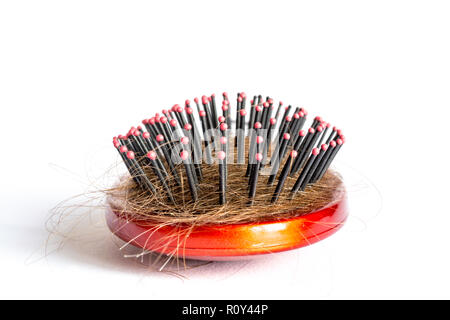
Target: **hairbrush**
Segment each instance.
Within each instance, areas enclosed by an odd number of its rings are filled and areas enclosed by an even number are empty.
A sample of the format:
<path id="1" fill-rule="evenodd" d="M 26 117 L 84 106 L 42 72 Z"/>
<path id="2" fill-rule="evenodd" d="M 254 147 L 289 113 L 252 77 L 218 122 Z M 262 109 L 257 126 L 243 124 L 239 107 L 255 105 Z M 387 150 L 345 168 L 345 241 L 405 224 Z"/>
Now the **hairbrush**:
<path id="1" fill-rule="evenodd" d="M 238 93 L 234 103 L 227 93 L 222 93 L 222 107 L 218 107 L 215 94 L 194 99 L 195 107 L 187 99 L 183 108 L 178 104 L 142 121 L 142 126 L 132 127 L 127 134 L 114 137 L 113 142 L 128 172 L 108 193 L 107 223 L 111 231 L 124 241 L 148 251 L 175 257 L 205 260 L 232 260 L 288 250 L 308 245 L 328 237 L 340 228 L 348 216 L 346 191 L 341 176 L 329 167 L 346 141 L 342 131 L 316 116 L 307 127 L 307 111 L 300 107 L 284 106 L 282 102 L 275 103 L 271 97 L 255 96 L 247 103 L 246 93 Z"/>

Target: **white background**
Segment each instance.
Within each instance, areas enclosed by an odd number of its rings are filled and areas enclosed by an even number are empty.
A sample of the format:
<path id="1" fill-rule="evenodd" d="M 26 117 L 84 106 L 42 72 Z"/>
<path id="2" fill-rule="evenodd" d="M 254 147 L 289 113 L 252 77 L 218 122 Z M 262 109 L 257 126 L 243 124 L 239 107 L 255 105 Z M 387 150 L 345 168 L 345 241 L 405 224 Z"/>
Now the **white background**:
<path id="1" fill-rule="evenodd" d="M 450 298 L 448 287 L 450 283 L 448 180 L 448 125 L 450 102 L 450 4 L 446 1 L 261 1 L 1 1 L 0 6 L 0 122 L 1 133 L 0 220 L 0 298 L 413 298 Z M 338 166 L 348 171 L 351 208 L 348 224 L 333 237 L 309 247 L 248 262 L 214 263 L 173 274 L 155 272 L 133 259 L 125 259 L 102 222 L 102 211 L 91 214 L 97 225 L 84 221 L 77 229 L 82 239 L 66 241 L 62 249 L 44 254 L 46 235 L 45 223 L 51 209 L 60 201 L 109 182 L 98 178 L 118 160 L 110 139 L 158 110 L 197 96 L 221 92 L 269 95 L 284 102 L 305 106 L 311 115 L 321 115 L 344 130 L 348 142 L 338 155 Z M 84 210 L 77 210 L 73 214 L 82 217 Z"/>

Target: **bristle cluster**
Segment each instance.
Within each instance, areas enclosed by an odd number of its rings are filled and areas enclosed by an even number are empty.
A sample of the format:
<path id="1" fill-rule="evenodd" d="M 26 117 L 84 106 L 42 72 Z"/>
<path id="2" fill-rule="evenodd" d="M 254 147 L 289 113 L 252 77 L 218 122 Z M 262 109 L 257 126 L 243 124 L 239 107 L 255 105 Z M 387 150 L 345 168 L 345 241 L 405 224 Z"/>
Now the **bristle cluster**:
<path id="1" fill-rule="evenodd" d="M 171 108 L 142 121 L 145 129 L 140 126 L 132 127 L 127 134 L 114 137 L 113 142 L 135 183 L 143 190 L 157 196 L 166 197 L 170 203 L 175 203 L 173 188 L 183 183 L 183 177 L 186 177 L 192 202 L 197 201 L 205 167 L 218 163 L 217 186 L 219 191 L 218 204 L 223 205 L 227 203 L 227 188 L 232 187 L 227 185 L 228 166 L 233 165 L 242 167 L 242 175 L 248 178 L 248 205 L 253 204 L 258 183 L 264 183 L 270 186 L 278 179 L 271 198 L 273 204 L 284 191 L 285 182 L 288 176 L 296 179 L 291 189 L 287 190 L 290 200 L 308 186 L 318 181 L 322 178 L 345 141 L 341 131 L 334 127 L 330 132 L 331 125 L 318 117 L 314 118 L 309 129 L 304 129 L 308 114 L 305 109 L 298 107 L 291 113 L 292 105 L 285 107 L 282 117 L 283 103 L 279 102 L 277 109 L 274 115 L 274 101 L 271 97 L 254 96 L 247 109 L 246 105 L 247 97 L 244 92 L 237 94 L 234 120 L 232 117 L 232 104 L 227 93 L 223 93 L 222 114 L 219 115 L 215 95 L 194 98 L 197 113 L 195 113 L 190 101 L 186 99 L 184 108 L 177 104 Z M 269 172 L 267 180 L 263 181 L 263 172 Z M 177 171 L 182 163 L 183 171 Z M 155 177 L 148 177 L 151 171 Z"/>

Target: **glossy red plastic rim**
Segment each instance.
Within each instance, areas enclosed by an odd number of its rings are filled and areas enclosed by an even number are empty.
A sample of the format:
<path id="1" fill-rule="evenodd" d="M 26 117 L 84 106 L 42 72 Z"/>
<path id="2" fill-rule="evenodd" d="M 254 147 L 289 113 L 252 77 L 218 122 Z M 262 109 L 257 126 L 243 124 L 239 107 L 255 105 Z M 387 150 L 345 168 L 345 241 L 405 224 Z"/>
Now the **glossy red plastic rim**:
<path id="1" fill-rule="evenodd" d="M 207 260 L 236 260 L 250 258 L 259 255 L 285 251 L 309 245 L 328 237 L 337 231 L 344 223 L 348 215 L 346 192 L 342 192 L 338 200 L 333 201 L 331 205 L 311 213 L 293 218 L 277 220 L 269 220 L 256 223 L 205 226 L 192 228 L 186 225 L 172 226 L 163 226 L 128 220 L 121 214 L 110 206 L 107 208 L 106 217 L 107 225 L 113 233 L 124 241 L 147 250 L 163 254 L 168 254 L 188 259 Z"/>

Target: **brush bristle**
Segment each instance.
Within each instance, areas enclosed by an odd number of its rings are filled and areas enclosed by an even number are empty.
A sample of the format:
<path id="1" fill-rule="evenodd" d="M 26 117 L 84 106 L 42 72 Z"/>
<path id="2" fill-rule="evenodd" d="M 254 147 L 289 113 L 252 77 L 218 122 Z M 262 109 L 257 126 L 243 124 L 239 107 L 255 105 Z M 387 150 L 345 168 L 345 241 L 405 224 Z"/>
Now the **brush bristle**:
<path id="1" fill-rule="evenodd" d="M 177 158 L 183 161 L 186 173 L 181 176 L 188 180 L 194 203 L 202 180 L 202 170 L 211 165 L 214 160 L 219 161 L 218 184 L 220 179 L 220 203 L 225 204 L 226 195 L 227 167 L 233 165 L 242 166 L 242 174 L 249 178 L 249 186 L 254 190 L 261 170 L 270 163 L 268 186 L 278 176 L 280 168 L 284 168 L 279 183 L 272 199 L 273 203 L 282 191 L 284 182 L 289 172 L 292 177 L 298 176 L 298 183 L 302 191 L 307 184 L 316 183 L 325 173 L 345 140 L 341 130 L 335 127 L 327 134 L 331 125 L 319 116 L 315 117 L 309 129 L 304 128 L 307 112 L 304 108 L 297 108 L 291 114 L 291 105 L 285 107 L 279 126 L 277 121 L 283 102 L 279 101 L 278 107 L 274 108 L 274 100 L 269 97 L 263 103 L 261 95 L 255 96 L 250 102 L 250 107 L 246 110 L 245 102 L 247 97 L 244 92 L 238 93 L 236 101 L 236 114 L 234 131 L 235 143 L 228 143 L 231 138 L 231 111 L 232 105 L 228 99 L 228 94 L 224 91 L 221 107 L 223 115 L 217 116 L 215 95 L 201 97 L 202 107 L 197 97 L 193 99 L 197 106 L 197 120 L 193 108 L 190 107 L 190 100 L 186 100 L 184 109 L 178 103 L 168 110 L 162 110 L 163 117 L 158 113 L 151 117 L 142 121 L 143 126 L 131 127 L 126 136 L 120 135 L 113 138 L 113 144 L 120 154 L 135 182 L 143 180 L 135 175 L 145 172 L 148 176 L 150 171 L 142 169 L 150 165 L 164 187 L 169 199 L 173 200 L 170 188 L 171 183 L 180 184 L 180 173 L 176 164 Z M 138 185 L 150 192 L 155 192 L 153 187 L 147 183 Z M 245 143 L 248 143 L 247 162 L 244 158 Z M 236 153 L 238 164 L 234 163 Z M 276 114 L 271 113 L 278 108 Z"/>

